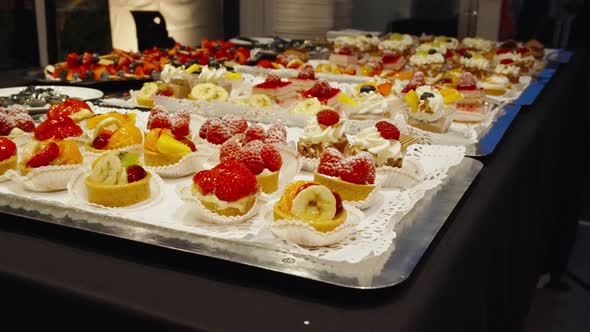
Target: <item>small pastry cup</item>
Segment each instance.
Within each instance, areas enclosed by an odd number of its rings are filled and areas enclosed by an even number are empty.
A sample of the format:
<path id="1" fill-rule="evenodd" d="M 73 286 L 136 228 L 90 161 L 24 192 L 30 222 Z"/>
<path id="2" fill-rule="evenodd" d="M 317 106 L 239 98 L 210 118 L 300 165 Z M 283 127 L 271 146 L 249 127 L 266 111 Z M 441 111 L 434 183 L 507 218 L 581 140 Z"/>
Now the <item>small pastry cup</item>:
<path id="1" fill-rule="evenodd" d="M 178 190 L 182 200 L 191 203 L 195 210 L 198 219 L 204 222 L 220 225 L 236 225 L 244 222 L 254 217 L 257 213 L 259 209 L 258 199 L 257 195 L 252 195 L 249 204 L 250 208 L 243 214 L 237 214 L 233 211 L 226 209 L 228 211 L 218 210 L 215 212 L 213 211 L 214 207 L 210 206 L 208 207 L 197 197 L 192 192 L 192 186 L 188 186 Z"/>
<path id="2" fill-rule="evenodd" d="M 186 176 L 198 172 L 204 168 L 204 164 L 210 156 L 199 150 L 188 154 L 177 160 L 175 163 L 163 165 L 153 165 L 153 163 L 148 162 L 148 159 L 152 157 L 152 155 L 156 155 L 156 153 L 146 150 L 144 150 L 144 156 L 145 168 L 156 173 L 165 178 L 177 178 Z M 154 162 L 154 159 L 150 160 Z"/>
<path id="3" fill-rule="evenodd" d="M 8 180 L 8 178 L 3 175 L 9 170 L 15 170 L 17 166 L 17 154 L 16 154 L 11 157 L 2 161 L 0 161 L 0 182 L 2 182 Z"/>
<path id="4" fill-rule="evenodd" d="M 265 218 L 269 224 L 270 229 L 274 235 L 284 240 L 303 246 L 314 247 L 328 246 L 340 242 L 356 231 L 357 226 L 363 217 L 363 213 L 354 207 L 345 204 L 342 215 L 346 214 L 341 223 L 331 230 L 326 232 L 319 231 L 307 222 L 291 218 L 285 218 L 281 215 L 277 215 L 274 208 L 268 210 L 265 214 Z"/>
<path id="5" fill-rule="evenodd" d="M 359 201 L 358 202 L 366 200 L 373 191 L 375 191 L 376 187 L 375 185 L 370 185 L 356 184 L 343 181 L 338 178 L 324 175 L 316 172 L 314 174 L 314 181 L 319 183 L 327 187 L 331 190 L 339 194 L 343 201 L 349 201 Z"/>
<path id="6" fill-rule="evenodd" d="M 262 174 L 256 175 L 256 179 L 260 187 L 262 192 L 267 194 L 271 194 L 277 191 L 279 186 L 279 176 L 280 170 L 277 171 L 268 173 L 269 174 Z"/>
<path id="7" fill-rule="evenodd" d="M 382 166 L 377 168 L 376 173 L 376 182 L 380 184 L 384 188 L 409 188 L 421 182 L 424 176 L 424 171 L 421 164 L 417 159 L 410 157 L 403 158 L 403 166 L 401 167 Z"/>
<path id="8" fill-rule="evenodd" d="M 91 203 L 108 207 L 123 207 L 128 206 L 147 200 L 151 195 L 150 185 L 152 175 L 148 171 L 146 177 L 138 181 L 122 185 L 106 185 L 90 181 L 87 177 L 84 181 L 87 190 L 88 200 Z"/>

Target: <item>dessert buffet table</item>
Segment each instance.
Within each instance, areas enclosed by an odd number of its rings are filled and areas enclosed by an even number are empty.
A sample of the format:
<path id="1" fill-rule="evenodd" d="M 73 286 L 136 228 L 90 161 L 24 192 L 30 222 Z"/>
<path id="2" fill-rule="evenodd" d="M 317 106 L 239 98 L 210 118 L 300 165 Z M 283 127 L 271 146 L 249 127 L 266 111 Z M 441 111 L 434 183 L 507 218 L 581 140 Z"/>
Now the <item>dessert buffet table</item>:
<path id="1" fill-rule="evenodd" d="M 567 253 L 567 244 L 575 225 L 582 170 L 578 152 L 586 150 L 582 127 L 586 109 L 587 78 L 586 53 L 580 50 L 569 63 L 562 65 L 532 105 L 523 107 L 492 154 L 481 158 L 484 166 L 408 279 L 397 286 L 374 290 L 354 290 L 238 264 L 50 224 L 2 213 L 0 228 L 0 289 L 5 303 L 9 305 L 8 320 L 20 313 L 34 313 L 34 319 L 18 320 L 18 324 L 68 327 L 81 326 L 96 328 L 128 326 L 153 330 L 193 329 L 200 330 L 378 330 L 413 331 L 457 330 L 462 331 L 507 331 L 520 329 L 539 273 L 548 269 L 558 273 Z"/>

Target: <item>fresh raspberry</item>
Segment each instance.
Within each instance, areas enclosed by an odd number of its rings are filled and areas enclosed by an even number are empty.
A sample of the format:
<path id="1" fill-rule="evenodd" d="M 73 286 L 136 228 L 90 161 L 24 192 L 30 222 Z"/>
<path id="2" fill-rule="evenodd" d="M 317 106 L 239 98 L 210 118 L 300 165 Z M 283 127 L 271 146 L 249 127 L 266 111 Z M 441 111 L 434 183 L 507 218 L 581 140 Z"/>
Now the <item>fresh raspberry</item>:
<path id="1" fill-rule="evenodd" d="M 418 87 L 426 84 L 425 83 L 424 73 L 420 71 L 416 71 L 418 72 L 415 72 L 408 84 L 406 85 L 402 91 L 402 93 L 406 93 L 410 91 L 410 90 L 414 90 Z"/>
<path id="2" fill-rule="evenodd" d="M 321 111 L 316 115 L 318 123 L 321 125 L 326 126 L 331 126 L 336 124 L 340 121 L 340 117 L 338 113 L 333 110 L 327 109 Z"/>
<path id="3" fill-rule="evenodd" d="M 457 82 L 457 87 L 460 88 L 472 88 L 476 87 L 476 82 L 475 78 L 471 73 L 467 72 L 465 72 L 460 75 Z"/>
<path id="4" fill-rule="evenodd" d="M 265 144 L 261 141 L 259 140 L 255 140 L 247 143 L 243 148 L 245 149 L 249 149 L 258 152 L 256 153 L 260 153 L 264 145 Z"/>
<path id="5" fill-rule="evenodd" d="M 282 163 L 282 158 L 280 154 L 273 145 L 269 144 L 265 144 L 261 150 L 260 155 L 264 163 L 265 168 L 272 172 L 280 170 Z"/>
<path id="6" fill-rule="evenodd" d="M 236 201 L 244 197 L 255 194 L 258 190 L 258 186 L 256 178 L 244 164 L 229 159 L 216 167 L 220 172 L 216 179 L 216 183 L 215 194 L 218 199 L 225 201 Z"/>
<path id="7" fill-rule="evenodd" d="M 171 129 L 172 125 L 170 117 L 167 112 L 163 111 L 156 111 L 160 109 L 154 108 L 150 114 L 148 118 L 148 123 L 147 125 L 149 130 L 156 128 L 166 128 Z"/>
<path id="8" fill-rule="evenodd" d="M 6 113 L 2 112 L 0 114 L 0 135 L 8 135 L 13 128 L 13 121 Z"/>
<path id="9" fill-rule="evenodd" d="M 265 82 L 270 84 L 273 85 L 277 85 L 281 83 L 281 78 L 277 75 L 273 73 L 268 73 L 265 78 Z"/>
<path id="10" fill-rule="evenodd" d="M 207 132 L 206 137 L 207 141 L 213 144 L 221 144 L 228 140 L 232 136 L 230 130 L 218 119 L 216 119 L 210 123 Z"/>
<path id="11" fill-rule="evenodd" d="M 287 131 L 285 126 L 282 122 L 278 121 L 277 121 L 270 126 L 267 132 L 269 133 L 273 132 L 272 133 L 276 132 L 280 134 L 282 136 L 286 138 L 287 136 Z"/>
<path id="12" fill-rule="evenodd" d="M 221 120 L 223 121 L 230 131 L 232 135 L 243 133 L 248 127 L 248 124 L 245 118 L 241 116 L 230 114 L 223 116 Z"/>
<path id="13" fill-rule="evenodd" d="M 400 132 L 398 128 L 394 125 L 386 121 L 378 121 L 375 126 L 383 138 L 388 140 L 392 139 L 395 140 L 399 140 L 400 134 Z"/>
<path id="14" fill-rule="evenodd" d="M 199 191 L 204 195 L 210 194 L 215 191 L 216 183 L 216 178 L 220 171 L 213 169 L 211 170 L 203 170 L 197 173 L 193 177 L 193 183 L 198 186 Z"/>
<path id="15" fill-rule="evenodd" d="M 236 160 L 239 152 L 241 151 L 241 147 L 240 146 L 236 141 L 229 140 L 222 144 L 222 145 L 220 149 L 220 161 L 222 162 L 228 160 Z"/>
<path id="16" fill-rule="evenodd" d="M 500 64 L 506 65 L 511 64 L 514 62 L 512 59 L 504 59 L 500 61 Z"/>
<path id="17" fill-rule="evenodd" d="M 338 170 L 340 163 L 345 157 L 337 150 L 333 148 L 328 148 L 321 154 L 318 169 L 318 173 L 329 176 L 334 176 L 334 177 L 338 176 Z"/>
<path id="18" fill-rule="evenodd" d="M 287 134 L 285 126 L 280 122 L 276 122 L 266 131 L 265 140 L 264 138 L 265 143 L 278 144 L 286 144 L 287 140 Z"/>
<path id="19" fill-rule="evenodd" d="M 259 152 L 254 149 L 243 148 L 237 155 L 237 160 L 245 165 L 254 175 L 258 175 L 264 170 L 265 166 L 264 162 Z"/>
<path id="20" fill-rule="evenodd" d="M 171 130 L 173 135 L 178 136 L 185 136 L 189 135 L 190 131 L 190 116 L 188 119 L 184 117 L 176 116 L 172 118 Z"/>
<path id="21" fill-rule="evenodd" d="M 218 119 L 210 118 L 204 122 L 199 131 L 199 137 L 203 139 L 206 139 L 207 137 L 207 131 L 211 123 L 215 120 L 217 120 Z"/>
<path id="22" fill-rule="evenodd" d="M 16 116 L 20 114 L 25 114 L 29 115 L 26 108 L 23 105 L 15 104 L 13 105 L 12 105 L 8 108 L 7 112 L 9 116 Z"/>
<path id="23" fill-rule="evenodd" d="M 299 70 L 297 78 L 300 79 L 307 79 L 312 80 L 316 78 L 315 76 L 315 72 L 313 66 L 309 64 L 304 64 Z"/>
<path id="24" fill-rule="evenodd" d="M 244 133 L 244 139 L 243 144 L 245 144 L 251 141 L 255 140 L 259 140 L 263 141 L 265 138 L 265 133 L 264 128 L 259 125 L 256 125 L 248 127 Z"/>
<path id="25" fill-rule="evenodd" d="M 8 138 L 4 137 L 0 137 L 0 161 L 3 161 L 15 155 L 17 151 L 17 147 L 15 143 L 11 140 Z"/>
<path id="26" fill-rule="evenodd" d="M 313 86 L 311 89 L 311 93 L 315 96 L 326 96 L 330 94 L 332 90 L 331 86 L 329 84 L 326 80 L 318 80 Z"/>
<path id="27" fill-rule="evenodd" d="M 375 169 L 374 163 L 372 157 L 368 152 L 362 152 L 356 156 L 348 157 L 340 162 L 339 166 L 339 170 L 338 174 L 343 181 L 358 184 L 367 184 L 370 178 L 369 176 L 371 172 L 374 173 Z M 373 183 L 374 181 L 374 175 L 373 177 Z"/>
<path id="28" fill-rule="evenodd" d="M 27 161 L 26 164 L 27 167 L 35 168 L 49 165 L 50 163 L 58 157 L 60 151 L 58 146 L 55 142 L 51 142 L 46 146 L 38 152 L 32 156 L 32 158 Z"/>
<path id="29" fill-rule="evenodd" d="M 13 119 L 15 126 L 22 130 L 26 132 L 33 132 L 35 128 L 35 126 L 33 118 L 27 113 L 17 113 L 13 118 Z"/>
<path id="30" fill-rule="evenodd" d="M 175 113 L 176 118 L 183 119 L 190 122 L 191 114 L 189 110 L 185 109 L 181 109 Z"/>

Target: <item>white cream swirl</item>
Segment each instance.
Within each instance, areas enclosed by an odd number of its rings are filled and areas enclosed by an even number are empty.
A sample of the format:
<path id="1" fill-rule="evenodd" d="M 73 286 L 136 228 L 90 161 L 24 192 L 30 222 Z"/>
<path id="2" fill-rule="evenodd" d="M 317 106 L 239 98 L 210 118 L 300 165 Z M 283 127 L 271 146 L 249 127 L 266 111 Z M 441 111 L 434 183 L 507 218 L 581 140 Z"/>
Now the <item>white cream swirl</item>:
<path id="1" fill-rule="evenodd" d="M 490 64 L 490 63 L 486 58 L 482 57 L 476 57 L 474 56 L 470 58 L 464 57 L 459 58 L 459 63 L 464 66 L 468 68 L 476 69 L 481 70 L 487 70 Z"/>
<path id="2" fill-rule="evenodd" d="M 438 42 L 430 42 L 428 43 L 424 43 L 420 45 L 417 49 L 417 51 L 420 51 L 427 52 L 432 49 L 434 49 L 438 52 L 442 54 L 446 54 L 447 50 L 447 46 L 443 44 Z"/>
<path id="3" fill-rule="evenodd" d="M 441 118 L 445 115 L 445 109 L 444 100 L 441 94 L 437 90 L 430 86 L 421 86 L 416 89 L 417 94 L 420 99 L 418 109 L 416 112 L 410 111 L 409 116 L 421 121 L 429 122 L 433 122 Z M 424 93 L 429 93 L 433 95 L 433 97 L 425 98 L 424 99 L 420 98 Z"/>
<path id="4" fill-rule="evenodd" d="M 414 42 L 413 37 L 407 34 L 404 34 L 396 39 L 387 39 L 380 42 L 378 46 L 379 50 L 394 50 L 403 52 L 411 46 Z"/>
<path id="5" fill-rule="evenodd" d="M 427 55 L 419 54 L 415 54 L 410 57 L 410 64 L 413 66 L 422 66 L 432 64 L 441 64 L 445 62 L 443 55 L 439 53 L 436 53 L 432 54 L 425 54 Z"/>
<path id="6" fill-rule="evenodd" d="M 379 44 L 379 39 L 375 36 L 370 36 L 360 35 L 358 36 L 340 36 L 335 38 L 334 43 L 336 48 L 344 46 L 352 46 L 362 52 L 370 50 Z"/>
<path id="7" fill-rule="evenodd" d="M 165 82 L 169 83 L 176 80 L 181 80 L 183 81 L 191 79 L 191 74 L 186 71 L 184 66 L 175 67 L 167 63 L 160 74 L 160 79 Z"/>
<path id="8" fill-rule="evenodd" d="M 225 75 L 227 71 L 225 68 L 218 68 L 220 69 L 212 68 L 207 67 L 209 66 L 204 66 L 201 71 L 198 78 L 198 82 L 201 83 L 216 83 L 220 81 L 221 80 L 225 79 Z"/>
<path id="9" fill-rule="evenodd" d="M 397 158 L 401 157 L 401 143 L 396 140 L 388 140 L 383 138 L 376 127 L 372 126 L 362 130 L 355 135 L 349 136 L 349 143 L 353 146 L 359 147 L 361 149 L 370 152 L 374 157 L 377 165 L 383 165 L 391 158 Z"/>
<path id="10" fill-rule="evenodd" d="M 482 38 L 477 37 L 473 38 L 469 37 L 465 37 L 462 42 L 465 47 L 469 48 L 478 49 L 476 50 L 486 51 L 486 52 L 491 50 L 493 46 L 493 42 Z"/>
<path id="11" fill-rule="evenodd" d="M 300 140 L 304 142 L 313 144 L 324 143 L 334 143 L 338 142 L 342 139 L 344 131 L 344 124 L 342 120 L 341 120 L 336 124 L 332 126 L 324 126 L 320 125 L 317 121 L 317 117 L 313 115 L 306 123 L 303 133 L 300 137 Z"/>
<path id="12" fill-rule="evenodd" d="M 494 72 L 498 74 L 512 76 L 518 76 L 520 71 L 520 67 L 510 64 L 498 64 L 495 68 Z"/>
<path id="13" fill-rule="evenodd" d="M 235 201 L 225 201 L 221 200 L 214 195 L 213 194 L 203 195 L 197 190 L 193 188 L 192 192 L 198 199 L 205 202 L 214 204 L 218 209 L 234 208 L 238 209 L 242 213 L 247 212 L 246 209 L 251 198 L 250 196 L 247 196 Z"/>

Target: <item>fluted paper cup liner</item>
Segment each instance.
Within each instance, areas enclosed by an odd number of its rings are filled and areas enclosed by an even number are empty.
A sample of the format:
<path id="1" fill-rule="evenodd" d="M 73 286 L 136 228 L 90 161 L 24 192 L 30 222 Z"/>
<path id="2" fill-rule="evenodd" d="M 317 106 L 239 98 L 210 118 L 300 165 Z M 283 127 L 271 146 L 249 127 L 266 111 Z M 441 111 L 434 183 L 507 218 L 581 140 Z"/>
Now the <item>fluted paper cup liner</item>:
<path id="1" fill-rule="evenodd" d="M 110 210 L 119 212 L 139 210 L 157 203 L 163 198 L 165 184 L 159 176 L 153 172 L 150 172 L 151 176 L 150 181 L 150 197 L 143 201 L 131 205 L 119 207 L 109 207 L 94 203 L 88 202 L 88 194 L 85 182 L 85 179 L 90 175 L 90 171 L 87 170 L 79 173 L 67 183 L 67 189 L 73 197 L 74 201 L 78 203 L 83 204 L 101 209 Z"/>
<path id="2" fill-rule="evenodd" d="M 22 175 L 14 170 L 9 170 L 4 175 L 13 181 L 21 184 L 27 190 L 38 192 L 45 192 L 65 190 L 70 179 L 80 173 L 82 169 L 82 164 L 76 164 L 74 165 L 50 166 L 45 166 L 32 169 L 28 174 Z"/>
<path id="3" fill-rule="evenodd" d="M 369 208 L 380 203 L 382 199 L 381 187 L 380 184 L 376 184 L 374 189 L 370 192 L 366 199 L 358 201 L 347 201 L 347 203 L 361 210 L 364 210 Z"/>
<path id="4" fill-rule="evenodd" d="M 424 171 L 420 161 L 415 158 L 407 157 L 403 161 L 403 167 L 382 166 L 377 168 L 376 177 L 376 181 L 384 188 L 409 188 L 421 182 L 424 176 Z"/>
<path id="5" fill-rule="evenodd" d="M 274 144 L 276 149 L 280 154 L 282 158 L 282 164 L 281 171 L 279 175 L 279 187 L 277 192 L 282 192 L 284 188 L 288 183 L 292 182 L 293 178 L 300 172 L 302 165 L 300 158 L 299 159 L 297 155 L 292 149 L 285 145 Z"/>
<path id="6" fill-rule="evenodd" d="M 269 204 L 270 207 L 264 214 L 266 220 L 272 233 L 276 236 L 287 241 L 303 246 L 316 247 L 332 245 L 344 240 L 348 236 L 356 231 L 356 227 L 365 215 L 361 211 L 345 203 L 344 207 L 347 212 L 347 219 L 333 230 L 325 233 L 318 231 L 308 223 L 300 220 L 292 219 L 274 220 L 273 209 L 274 204 Z"/>
<path id="7" fill-rule="evenodd" d="M 203 169 L 205 162 L 209 159 L 209 154 L 205 153 L 199 150 L 188 154 L 182 157 L 177 163 L 169 165 L 163 166 L 143 166 L 147 169 L 156 173 L 162 177 L 167 178 L 177 178 L 182 177 L 193 174 Z"/>
<path id="8" fill-rule="evenodd" d="M 236 225 L 244 222 L 254 217 L 258 212 L 260 205 L 257 197 L 255 202 L 251 209 L 243 215 L 237 216 L 226 216 L 220 215 L 206 208 L 197 197 L 194 196 L 192 192 L 192 186 L 187 186 L 185 187 L 179 188 L 178 192 L 182 200 L 190 203 L 195 208 L 196 216 L 198 219 L 204 222 L 220 225 Z"/>

